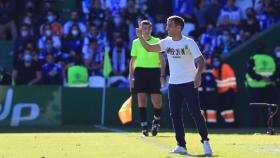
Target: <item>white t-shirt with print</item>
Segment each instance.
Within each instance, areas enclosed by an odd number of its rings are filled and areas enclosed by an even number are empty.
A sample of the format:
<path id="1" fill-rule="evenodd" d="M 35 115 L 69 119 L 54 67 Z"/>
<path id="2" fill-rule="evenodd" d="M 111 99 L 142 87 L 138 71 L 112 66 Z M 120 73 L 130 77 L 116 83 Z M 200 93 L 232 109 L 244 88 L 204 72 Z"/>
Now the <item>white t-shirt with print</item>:
<path id="1" fill-rule="evenodd" d="M 172 38 L 168 36 L 164 39 L 160 40 L 158 44 L 160 45 L 162 51 L 165 51 L 167 54 L 170 72 L 170 76 L 169 83 L 172 84 L 179 84 L 186 83 L 194 81 L 195 76 L 196 72 L 195 62 L 194 59 L 202 55 L 201 52 L 198 47 L 194 40 L 183 35 L 181 40 L 177 41 L 172 40 Z"/>

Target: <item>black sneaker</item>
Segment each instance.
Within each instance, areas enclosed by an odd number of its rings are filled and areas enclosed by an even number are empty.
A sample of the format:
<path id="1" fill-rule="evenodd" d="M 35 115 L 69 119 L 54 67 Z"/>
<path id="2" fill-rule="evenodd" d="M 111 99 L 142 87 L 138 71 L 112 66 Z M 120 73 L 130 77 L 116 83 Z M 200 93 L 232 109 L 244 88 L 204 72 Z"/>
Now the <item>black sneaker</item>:
<path id="1" fill-rule="evenodd" d="M 159 130 L 160 125 L 158 121 L 154 120 L 152 122 L 152 126 L 151 131 L 153 136 L 156 136 Z"/>
<path id="2" fill-rule="evenodd" d="M 150 136 L 149 135 L 148 130 L 146 129 L 141 131 L 143 132 L 142 133 L 144 137 Z"/>

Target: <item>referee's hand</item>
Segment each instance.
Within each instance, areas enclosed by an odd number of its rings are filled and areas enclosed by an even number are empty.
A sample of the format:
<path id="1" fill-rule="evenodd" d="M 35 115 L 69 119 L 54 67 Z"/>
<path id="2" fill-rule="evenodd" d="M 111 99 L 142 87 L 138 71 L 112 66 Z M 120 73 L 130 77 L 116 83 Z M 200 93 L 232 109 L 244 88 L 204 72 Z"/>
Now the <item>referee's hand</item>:
<path id="1" fill-rule="evenodd" d="M 130 79 L 130 91 L 132 94 L 134 87 L 134 79 Z"/>

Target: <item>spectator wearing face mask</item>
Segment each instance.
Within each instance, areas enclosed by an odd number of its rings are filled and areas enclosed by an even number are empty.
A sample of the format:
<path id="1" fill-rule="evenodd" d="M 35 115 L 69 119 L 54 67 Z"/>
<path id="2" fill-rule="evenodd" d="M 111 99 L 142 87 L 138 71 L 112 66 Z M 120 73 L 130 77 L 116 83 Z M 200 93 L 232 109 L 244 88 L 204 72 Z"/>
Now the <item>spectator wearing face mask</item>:
<path id="1" fill-rule="evenodd" d="M 63 41 L 62 47 L 63 51 L 67 52 L 73 60 L 76 55 L 81 54 L 82 49 L 83 45 L 83 39 L 82 35 L 81 30 L 80 30 L 78 25 L 73 25 L 70 30 L 70 32 Z"/>
<path id="2" fill-rule="evenodd" d="M 121 37 L 123 40 L 127 42 L 128 40 L 128 26 L 126 22 L 125 24 L 125 19 L 122 15 L 118 14 L 113 18 L 113 24 L 109 26 L 108 27 L 108 35 L 109 35 L 108 37 L 109 41 L 114 42 L 114 41 L 117 37 Z"/>
<path id="3" fill-rule="evenodd" d="M 71 14 L 71 20 L 70 20 L 64 24 L 63 29 L 63 34 L 67 36 L 70 32 L 71 34 L 71 29 L 73 25 L 74 25 L 78 26 L 80 31 L 81 31 L 81 34 L 85 34 L 87 30 L 86 27 L 86 25 L 79 21 L 80 19 L 78 11 L 72 11 Z"/>
<path id="4" fill-rule="evenodd" d="M 49 53 L 46 57 L 46 63 L 42 66 L 43 78 L 43 83 L 49 85 L 62 85 L 63 83 L 63 70 L 60 64 L 55 63 L 55 58 L 54 54 Z"/>
<path id="5" fill-rule="evenodd" d="M 45 25 L 49 25 L 51 26 L 51 30 L 54 35 L 61 36 L 62 34 L 62 26 L 60 22 L 58 22 L 58 14 L 53 10 L 49 10 L 44 18 L 44 25 L 43 23 L 40 27 L 40 34 L 43 35 L 44 33 L 44 31 Z"/>
<path id="6" fill-rule="evenodd" d="M 33 55 L 29 49 L 26 49 L 21 60 L 15 63 L 12 73 L 12 78 L 16 85 L 35 85 L 39 84 L 42 78 L 42 75 L 41 68 L 33 58 Z"/>
<path id="7" fill-rule="evenodd" d="M 22 25 L 26 25 L 30 28 L 30 32 L 33 37 L 36 31 L 35 27 L 36 29 L 35 23 L 36 19 L 34 19 L 34 17 L 32 13 L 30 12 L 26 12 L 22 19 L 21 24 Z"/>
<path id="8" fill-rule="evenodd" d="M 235 94 L 237 90 L 236 78 L 235 73 L 231 66 L 223 62 L 220 56 L 220 55 L 215 54 L 212 59 L 212 63 L 214 68 L 213 70 L 213 74 L 216 80 L 218 93 L 219 103 L 218 103 L 219 108 L 218 110 L 224 121 L 224 125 L 227 126 L 231 126 L 235 125 L 236 122 L 234 114 L 234 107 L 233 109 L 235 102 Z"/>
<path id="9" fill-rule="evenodd" d="M 226 54 L 236 45 L 235 42 L 235 38 L 233 34 L 232 35 L 228 29 L 224 29 L 226 30 L 223 30 L 222 36 L 221 34 L 218 38 L 216 51 L 217 49 L 222 55 Z"/>
<path id="10" fill-rule="evenodd" d="M 38 48 L 41 50 L 46 49 L 47 45 L 47 40 L 51 40 L 54 48 L 59 49 L 60 49 L 61 45 L 61 41 L 59 37 L 60 36 L 54 35 L 53 31 L 52 33 L 51 25 L 47 24 L 48 25 L 45 25 L 44 29 L 44 33 L 42 37 L 39 39 L 38 44 Z"/>
<path id="11" fill-rule="evenodd" d="M 34 37 L 31 34 L 30 29 L 28 25 L 22 25 L 20 29 L 20 33 L 15 42 L 13 50 L 14 59 L 18 59 L 17 58 L 20 52 L 23 52 L 26 47 L 30 44 L 34 45 L 34 46 L 36 45 L 36 41 Z"/>
<path id="12" fill-rule="evenodd" d="M 50 54 L 51 54 L 55 57 L 61 57 L 63 54 L 63 52 L 62 52 L 58 49 L 53 46 L 53 44 L 52 40 L 48 39 L 46 42 L 46 48 L 43 49 L 39 52 L 38 57 L 38 61 L 40 65 L 44 64 L 46 61 L 47 55 Z"/>
<path id="13" fill-rule="evenodd" d="M 129 66 L 128 52 L 124 46 L 123 40 L 121 38 L 117 38 L 115 44 L 114 48 L 113 48 L 111 53 L 112 55 L 112 62 L 113 72 L 113 76 L 110 77 L 109 82 L 110 86 L 117 87 L 127 87 L 129 86 L 125 83 L 128 83 L 128 79 L 126 77 L 128 74 L 128 64 Z"/>
<path id="14" fill-rule="evenodd" d="M 90 42 L 88 46 L 83 48 L 83 58 L 85 67 L 89 70 L 90 75 L 97 76 L 102 76 L 103 60 L 104 60 L 103 58 L 104 54 L 104 50 L 100 49 L 100 47 L 99 47 L 96 39 L 92 39 L 88 42 Z"/>

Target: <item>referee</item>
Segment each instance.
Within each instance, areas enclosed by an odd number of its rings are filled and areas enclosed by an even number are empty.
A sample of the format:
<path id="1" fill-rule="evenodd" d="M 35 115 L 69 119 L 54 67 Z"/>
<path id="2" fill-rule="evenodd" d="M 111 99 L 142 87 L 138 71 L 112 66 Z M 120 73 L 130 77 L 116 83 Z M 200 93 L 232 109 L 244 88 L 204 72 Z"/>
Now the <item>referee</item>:
<path id="1" fill-rule="evenodd" d="M 153 118 L 151 131 L 153 136 L 157 135 L 160 124 L 160 116 L 162 109 L 162 97 L 160 92 L 161 84 L 164 84 L 165 68 L 165 64 L 162 53 L 158 52 L 154 53 L 150 53 L 145 50 L 138 38 L 132 42 L 131 57 L 129 71 L 130 85 L 130 89 L 137 93 L 139 112 L 143 136 L 148 136 L 148 132 L 147 109 L 147 96 L 150 95 L 151 99 L 154 109 L 154 114 Z M 140 22 L 143 27 L 143 36 L 144 40 L 151 44 L 157 43 L 160 39 L 151 36 L 152 26 L 151 22 L 147 20 L 144 20 Z"/>

